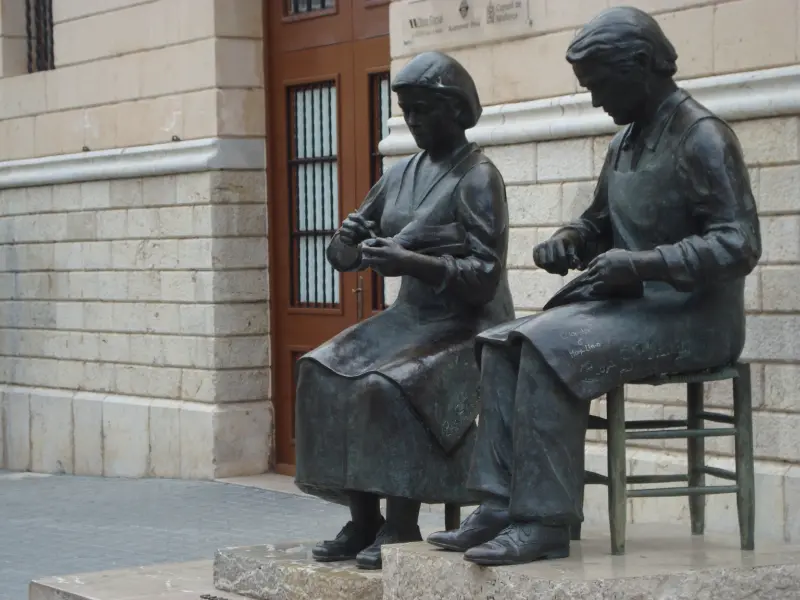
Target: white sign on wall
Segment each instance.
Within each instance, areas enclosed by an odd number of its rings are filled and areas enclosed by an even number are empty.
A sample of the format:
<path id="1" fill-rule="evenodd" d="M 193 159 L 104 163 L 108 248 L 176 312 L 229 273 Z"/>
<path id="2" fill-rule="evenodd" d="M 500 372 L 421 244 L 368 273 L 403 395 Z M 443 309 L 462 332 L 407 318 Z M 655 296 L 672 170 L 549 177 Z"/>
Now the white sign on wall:
<path id="1" fill-rule="evenodd" d="M 392 18 L 400 21 L 401 39 L 392 38 L 393 56 L 407 55 L 430 49 L 443 49 L 460 46 L 488 42 L 530 33 L 533 29 L 530 5 L 530 0 L 406 0 L 392 4 L 393 11 Z"/>

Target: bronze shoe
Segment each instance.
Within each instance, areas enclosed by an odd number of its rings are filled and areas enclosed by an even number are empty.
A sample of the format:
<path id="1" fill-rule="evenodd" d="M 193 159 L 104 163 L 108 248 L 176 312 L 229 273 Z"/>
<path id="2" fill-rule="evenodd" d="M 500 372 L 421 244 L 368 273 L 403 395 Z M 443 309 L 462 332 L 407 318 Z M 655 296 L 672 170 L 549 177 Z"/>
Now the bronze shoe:
<path id="1" fill-rule="evenodd" d="M 360 568 L 370 570 L 377 570 L 382 568 L 382 564 L 381 547 L 385 544 L 393 544 L 408 543 L 422 541 L 421 533 L 418 526 L 409 527 L 407 531 L 401 531 L 387 524 L 385 524 L 378 533 L 374 541 L 370 546 L 359 552 L 356 558 L 356 565 Z"/>
<path id="2" fill-rule="evenodd" d="M 565 558 L 569 556 L 570 548 L 570 531 L 568 526 L 548 526 L 538 523 L 513 523 L 502 531 L 497 537 L 481 545 L 469 549 L 465 554 L 464 559 L 476 564 L 486 566 L 516 565 L 528 563 L 540 560 Z"/>
<path id="3" fill-rule="evenodd" d="M 491 540 L 510 524 L 509 512 L 507 508 L 492 507 L 482 504 L 465 519 L 457 530 L 436 532 L 427 537 L 427 542 L 439 548 L 451 551 L 464 552 L 470 548 L 483 544 Z"/>
<path id="4" fill-rule="evenodd" d="M 323 541 L 317 544 L 312 550 L 312 556 L 316 561 L 325 562 L 345 561 L 355 559 L 359 552 L 366 548 L 375 541 L 376 535 L 384 523 L 383 517 L 375 525 L 358 524 L 352 521 L 348 522 L 339 533 L 334 540 Z"/>

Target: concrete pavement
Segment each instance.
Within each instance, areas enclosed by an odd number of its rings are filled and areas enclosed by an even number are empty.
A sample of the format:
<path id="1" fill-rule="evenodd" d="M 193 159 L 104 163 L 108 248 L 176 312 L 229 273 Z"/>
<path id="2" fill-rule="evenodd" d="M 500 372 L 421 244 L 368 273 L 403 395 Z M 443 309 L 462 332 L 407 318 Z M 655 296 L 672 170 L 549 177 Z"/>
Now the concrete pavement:
<path id="1" fill-rule="evenodd" d="M 347 509 L 310 497 L 273 489 L 292 491 L 291 480 L 277 476 L 254 478 L 256 488 L 247 484 L 247 479 L 236 479 L 238 485 L 224 482 L 201 482 L 149 479 L 133 480 L 67 476 L 45 476 L 0 472 L 0 600 L 26 600 L 28 583 L 38 578 L 160 564 L 212 559 L 216 549 L 223 547 L 325 538 L 335 535 L 349 516 Z M 442 515 L 438 512 L 424 512 L 420 523 L 427 531 L 442 524 Z"/>

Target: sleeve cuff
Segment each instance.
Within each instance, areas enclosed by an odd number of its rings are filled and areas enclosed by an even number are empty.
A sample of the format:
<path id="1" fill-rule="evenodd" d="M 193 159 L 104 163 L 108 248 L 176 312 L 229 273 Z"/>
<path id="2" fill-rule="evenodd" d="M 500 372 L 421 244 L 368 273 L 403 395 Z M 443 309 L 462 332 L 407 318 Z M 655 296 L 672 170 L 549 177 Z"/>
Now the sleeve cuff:
<path id="1" fill-rule="evenodd" d="M 444 292 L 449 285 L 454 275 L 456 269 L 455 264 L 455 259 L 450 256 L 445 256 L 441 257 L 445 263 L 446 273 L 439 285 L 434 288 L 434 293 L 438 295 Z"/>

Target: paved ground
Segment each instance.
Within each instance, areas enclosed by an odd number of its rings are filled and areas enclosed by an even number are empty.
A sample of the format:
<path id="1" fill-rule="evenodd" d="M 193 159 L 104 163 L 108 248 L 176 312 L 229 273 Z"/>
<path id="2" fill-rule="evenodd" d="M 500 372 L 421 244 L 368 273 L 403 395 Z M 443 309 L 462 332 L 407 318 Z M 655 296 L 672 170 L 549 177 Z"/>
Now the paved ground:
<path id="1" fill-rule="evenodd" d="M 171 562 L 210 559 L 218 547 L 259 544 L 279 541 L 327 538 L 335 534 L 347 519 L 347 509 L 308 497 L 222 483 L 161 480 L 129 480 L 63 476 L 41 477 L 0 472 L 0 600 L 27 600 L 27 582 L 36 578 Z M 426 528 L 441 524 L 441 514 L 427 513 L 422 516 L 421 525 Z"/>

